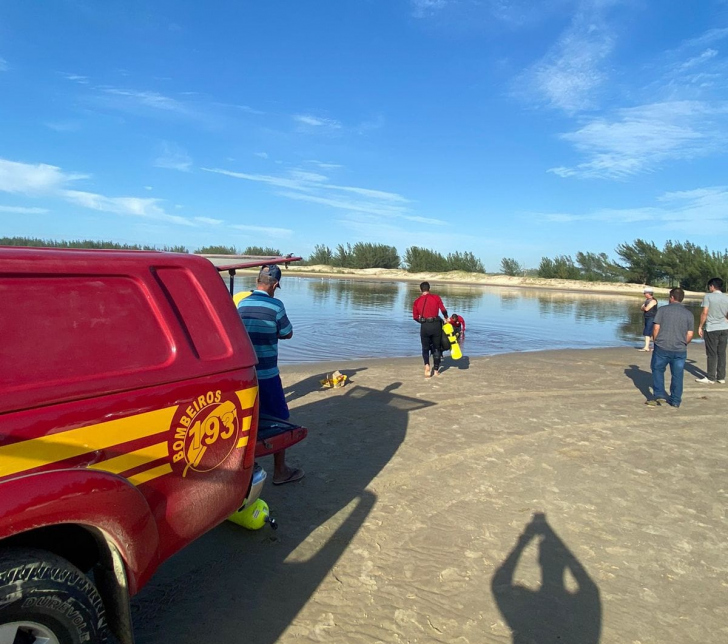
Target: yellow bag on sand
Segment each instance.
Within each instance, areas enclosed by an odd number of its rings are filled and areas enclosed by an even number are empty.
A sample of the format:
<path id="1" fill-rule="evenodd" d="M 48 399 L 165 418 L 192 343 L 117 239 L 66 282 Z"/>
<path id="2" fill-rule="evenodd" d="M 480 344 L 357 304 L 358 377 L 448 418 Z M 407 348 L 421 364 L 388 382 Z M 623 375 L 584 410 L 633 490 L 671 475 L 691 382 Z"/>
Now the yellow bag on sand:
<path id="1" fill-rule="evenodd" d="M 343 387 L 347 380 L 347 376 L 341 373 L 337 370 L 331 374 L 327 374 L 327 377 L 320 381 L 324 389 L 325 388 L 330 388 Z"/>

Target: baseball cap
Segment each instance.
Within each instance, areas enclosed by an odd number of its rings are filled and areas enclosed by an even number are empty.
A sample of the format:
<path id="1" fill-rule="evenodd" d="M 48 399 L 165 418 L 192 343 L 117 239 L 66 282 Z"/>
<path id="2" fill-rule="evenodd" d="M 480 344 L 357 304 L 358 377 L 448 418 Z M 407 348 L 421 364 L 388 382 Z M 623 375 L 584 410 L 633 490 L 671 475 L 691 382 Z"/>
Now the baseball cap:
<path id="1" fill-rule="evenodd" d="M 277 288 L 281 288 L 280 283 L 282 275 L 280 268 L 276 265 L 268 265 L 263 267 L 262 268 L 258 277 L 265 275 L 269 276 L 278 282 Z"/>
<path id="2" fill-rule="evenodd" d="M 652 288 L 648 287 L 647 287 L 643 289 L 643 293 L 652 293 L 654 292 Z"/>

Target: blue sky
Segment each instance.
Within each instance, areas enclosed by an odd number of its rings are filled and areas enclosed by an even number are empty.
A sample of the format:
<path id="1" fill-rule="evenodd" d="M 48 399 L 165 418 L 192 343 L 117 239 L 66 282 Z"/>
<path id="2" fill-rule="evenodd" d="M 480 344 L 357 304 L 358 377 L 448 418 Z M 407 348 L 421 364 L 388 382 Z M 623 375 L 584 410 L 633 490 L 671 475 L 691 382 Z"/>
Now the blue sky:
<path id="1" fill-rule="evenodd" d="M 3 2 L 0 11 L 0 234 L 62 239 L 91 238 L 133 243 L 200 245 L 266 245 L 305 255 L 318 243 L 373 241 L 405 248 L 413 244 L 446 252 L 470 250 L 494 272 L 505 255 L 535 267 L 541 257 L 588 251 L 613 253 L 617 244 L 643 237 L 660 245 L 667 239 L 686 240 L 724 251 L 728 239 L 728 0 L 511 0 L 321 0 L 278 2 L 229 1 L 57 0 L 53 2 Z"/>

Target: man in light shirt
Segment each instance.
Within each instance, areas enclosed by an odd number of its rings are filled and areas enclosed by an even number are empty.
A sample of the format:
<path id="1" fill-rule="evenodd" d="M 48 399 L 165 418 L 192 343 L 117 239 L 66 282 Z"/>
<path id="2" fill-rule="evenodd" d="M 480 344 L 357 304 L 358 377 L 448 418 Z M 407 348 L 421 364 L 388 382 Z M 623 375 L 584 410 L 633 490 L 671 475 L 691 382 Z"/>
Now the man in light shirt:
<path id="1" fill-rule="evenodd" d="M 707 364 L 706 377 L 696 378 L 696 382 L 706 384 L 725 384 L 726 372 L 726 347 L 728 343 L 728 296 L 723 291 L 724 283 L 722 279 L 716 277 L 708 281 L 708 292 L 703 299 L 701 316 L 698 331 L 699 336 L 704 340 L 707 358 Z"/>

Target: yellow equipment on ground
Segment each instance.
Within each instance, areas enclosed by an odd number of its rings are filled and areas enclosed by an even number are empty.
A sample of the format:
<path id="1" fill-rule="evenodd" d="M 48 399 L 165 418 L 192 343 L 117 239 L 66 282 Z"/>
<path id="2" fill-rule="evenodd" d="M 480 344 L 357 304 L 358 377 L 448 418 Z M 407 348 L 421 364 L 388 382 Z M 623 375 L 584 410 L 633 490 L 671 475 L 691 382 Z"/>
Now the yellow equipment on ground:
<path id="1" fill-rule="evenodd" d="M 276 521 L 270 517 L 270 512 L 267 503 L 261 499 L 259 499 L 251 505 L 236 512 L 228 518 L 228 520 L 250 530 L 257 530 L 263 527 L 266 523 L 270 524 L 272 529 L 277 529 Z"/>
<path id="2" fill-rule="evenodd" d="M 457 341 L 452 324 L 448 322 L 443 325 L 443 330 L 447 337 L 451 345 L 450 352 L 451 350 L 451 357 L 455 360 L 459 360 L 462 356 L 462 351 Z"/>

